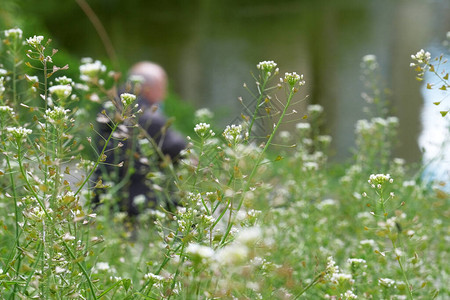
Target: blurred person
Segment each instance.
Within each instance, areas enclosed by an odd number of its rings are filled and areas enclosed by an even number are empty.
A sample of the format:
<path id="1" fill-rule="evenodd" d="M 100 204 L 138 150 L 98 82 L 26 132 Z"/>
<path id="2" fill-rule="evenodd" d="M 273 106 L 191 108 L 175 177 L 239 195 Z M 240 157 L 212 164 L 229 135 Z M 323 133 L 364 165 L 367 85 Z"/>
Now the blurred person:
<path id="1" fill-rule="evenodd" d="M 93 202 L 100 203 L 101 194 L 105 192 L 116 198 L 119 197 L 120 210 L 125 211 L 132 217 L 138 215 L 142 207 L 154 207 L 159 200 L 151 186 L 152 182 L 146 177 L 149 173 L 159 169 L 154 164 L 155 158 L 145 157 L 142 152 L 138 137 L 140 131 L 135 128 L 120 126 L 113 136 L 117 141 L 109 144 L 105 152 L 107 156 L 105 162 L 96 171 L 97 178 L 102 178 L 104 185 L 107 181 L 113 183 L 109 191 L 96 190 L 96 196 Z M 165 156 L 169 156 L 172 162 L 176 162 L 181 152 L 186 146 L 184 138 L 178 133 L 168 127 L 167 120 L 160 110 L 167 93 L 167 75 L 162 67 L 152 62 L 142 61 L 132 66 L 128 75 L 128 82 L 136 82 L 135 87 L 136 101 L 142 113 L 137 116 L 137 122 L 141 128 L 147 132 L 159 149 L 158 151 Z M 103 148 L 105 139 L 111 133 L 111 125 L 104 121 L 98 131 L 104 137 L 98 141 L 99 151 Z M 123 167 L 111 166 L 123 161 Z M 161 163 L 163 158 L 159 157 L 157 162 Z M 122 146 L 118 147 L 120 141 Z"/>

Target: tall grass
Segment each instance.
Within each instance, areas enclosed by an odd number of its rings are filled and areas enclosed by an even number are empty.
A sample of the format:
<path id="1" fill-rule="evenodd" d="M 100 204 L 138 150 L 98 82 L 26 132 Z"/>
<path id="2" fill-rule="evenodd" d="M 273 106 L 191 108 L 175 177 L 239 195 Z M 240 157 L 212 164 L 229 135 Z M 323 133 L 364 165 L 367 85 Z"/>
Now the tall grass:
<path id="1" fill-rule="evenodd" d="M 369 84 L 377 67 L 375 57 L 365 57 L 363 64 L 368 90 L 366 99 L 373 97 L 377 109 L 368 111 L 370 120 L 359 121 L 356 127 L 355 159 L 348 165 L 330 166 L 327 162 L 331 138 L 320 133 L 320 122 L 324 119 L 322 106 L 310 105 L 301 114 L 291 108 L 293 104 L 306 98 L 302 93 L 303 77 L 293 72 L 280 76 L 276 63 L 269 61 L 259 63 L 254 77 L 256 86 L 247 86 L 249 100 L 241 100 L 254 114 L 245 115 L 222 131 L 215 131 L 211 112 L 203 109 L 196 114 L 195 136 L 188 137 L 189 144 L 177 166 L 163 157 L 151 138 L 137 128 L 138 146 L 156 165 L 147 176 L 160 201 L 155 207 L 143 207 L 137 219 L 131 219 L 115 204 L 123 202 L 120 179 L 113 176 L 93 179 L 92 175 L 113 151 L 120 151 L 121 138 L 113 134 L 122 125 L 134 131 L 139 114 L 132 94 L 117 94 L 116 77 L 99 61 L 85 59 L 80 66 L 80 79 L 63 77 L 66 67 L 53 66 L 52 57 L 58 54 L 43 37 L 37 36 L 24 40 L 19 29 L 3 31 L 0 78 L 0 130 L 1 134 L 0 189 L 0 296 L 5 299 L 354 299 L 444 299 L 449 298 L 448 195 L 439 189 L 433 190 L 422 184 L 419 176 L 409 177 L 412 173 L 402 159 L 390 157 L 399 120 L 389 115 L 386 102 L 378 91 L 379 82 Z M 88 121 L 82 103 L 102 99 L 110 102 L 96 120 L 111 125 L 111 135 L 104 137 L 96 133 L 97 125 L 83 126 Z M 288 114 L 297 122 L 292 131 L 279 131 Z M 92 206 L 93 192 L 104 189 L 99 207 Z M 177 204 L 174 209 L 166 205 L 168 200 Z M 119 169 L 124 164 L 118 160 L 115 164 Z"/>

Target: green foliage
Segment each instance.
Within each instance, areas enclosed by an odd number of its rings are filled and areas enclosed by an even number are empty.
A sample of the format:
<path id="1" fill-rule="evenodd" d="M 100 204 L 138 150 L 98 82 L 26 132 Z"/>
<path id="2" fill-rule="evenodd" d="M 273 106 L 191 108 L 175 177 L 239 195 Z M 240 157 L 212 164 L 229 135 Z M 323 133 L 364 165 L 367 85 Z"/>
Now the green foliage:
<path id="1" fill-rule="evenodd" d="M 307 120 L 299 113 L 295 132 L 278 131 L 287 114 L 297 114 L 289 108 L 297 99 L 304 83 L 302 76 L 289 72 L 279 80 L 275 62 L 267 61 L 257 65 L 255 90 L 248 89 L 251 99 L 242 103 L 254 103 L 253 116 L 242 115 L 238 122 L 220 130 L 214 129 L 213 116 L 208 110 L 194 111 L 174 97 L 169 97 L 166 108 L 167 115 L 177 115 L 179 128 L 191 127 L 189 145 L 176 167 L 163 155 L 153 140 L 135 126 L 139 112 L 134 108 L 132 95 L 117 96 L 117 78 L 99 61 L 84 59 L 74 80 L 65 76 L 68 71 L 64 64 L 54 63 L 58 54 L 43 37 L 35 36 L 24 46 L 18 30 L 2 32 L 2 70 L 0 76 L 0 225 L 0 295 L 5 298 L 100 299 L 320 299 L 406 299 L 447 299 L 450 293 L 446 284 L 449 280 L 447 236 L 448 232 L 448 195 L 441 190 L 430 191 L 417 179 L 410 180 L 403 160 L 390 157 L 397 121 L 387 118 L 387 109 L 378 88 L 374 90 L 377 108 L 369 121 L 360 121 L 357 126 L 357 146 L 354 160 L 349 167 L 327 165 L 330 137 L 319 134 L 323 109 L 315 104 L 307 107 Z M 117 129 L 130 131 L 150 161 L 159 163 L 148 174 L 148 182 L 161 200 L 177 202 L 177 206 L 143 207 L 137 219 L 131 219 L 115 204 L 123 202 L 120 188 L 130 177 L 93 181 L 92 175 L 97 168 L 108 163 L 120 168 L 124 163 L 106 159 L 124 141 Z M 110 102 L 96 121 L 111 127 L 111 134 L 97 139 L 96 125 L 88 112 L 79 107 L 98 109 L 100 99 Z M 105 189 L 101 206 L 94 209 L 91 205 L 94 187 Z M 79 146 L 84 141 L 91 154 L 88 161 Z M 269 119 L 272 123 L 268 129 L 259 122 Z"/>

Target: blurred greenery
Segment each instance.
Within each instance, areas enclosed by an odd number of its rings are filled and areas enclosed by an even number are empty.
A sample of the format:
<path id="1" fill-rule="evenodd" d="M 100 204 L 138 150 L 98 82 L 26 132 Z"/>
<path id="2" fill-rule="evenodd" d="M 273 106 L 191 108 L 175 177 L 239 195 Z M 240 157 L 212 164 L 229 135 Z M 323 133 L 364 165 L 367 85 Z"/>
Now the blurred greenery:
<path id="1" fill-rule="evenodd" d="M 7 29 L 17 27 L 22 29 L 25 37 L 36 35 L 43 35 L 52 39 L 51 47 L 60 50 L 53 59 L 56 65 L 62 66 L 68 63 L 69 67 L 63 74 L 77 80 L 79 75 L 78 67 L 81 58 L 86 56 L 101 60 L 109 69 L 113 69 L 114 62 L 109 59 L 97 33 L 87 17 L 79 6 L 76 1 L 40 1 L 38 5 L 33 1 L 2 0 L 0 8 L 0 29 Z M 173 119 L 173 126 L 182 133 L 188 135 L 193 135 L 194 120 L 193 118 L 195 110 L 194 106 L 183 100 L 171 89 L 164 105 L 164 112 Z M 141 6 L 146 2 L 135 0 L 124 3 L 120 1 L 96 1 L 88 1 L 95 12 L 103 22 L 111 16 L 123 15 L 136 16 L 134 9 Z M 94 119 L 99 106 L 92 102 L 81 99 L 80 103 L 83 108 L 92 113 L 90 118 Z M 119 55 L 117 65 L 120 73 L 125 74 L 131 62 L 126 62 L 124 56 Z M 102 24 L 106 27 L 112 26 L 111 20 Z M 178 1 L 176 8 L 182 6 L 185 1 Z M 60 38 L 55 38 L 54 32 Z M 145 17 L 144 13 L 139 16 Z"/>

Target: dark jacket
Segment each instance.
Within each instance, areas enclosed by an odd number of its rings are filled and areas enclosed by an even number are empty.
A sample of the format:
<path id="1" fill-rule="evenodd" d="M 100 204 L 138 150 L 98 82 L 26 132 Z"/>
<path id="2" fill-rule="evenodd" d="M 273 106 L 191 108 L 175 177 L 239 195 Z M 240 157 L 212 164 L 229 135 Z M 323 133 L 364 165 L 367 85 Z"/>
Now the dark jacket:
<path id="1" fill-rule="evenodd" d="M 106 159 L 96 172 L 96 177 L 103 177 L 103 184 L 107 181 L 111 181 L 115 184 L 109 188 L 109 192 L 113 194 L 113 198 L 118 199 L 118 203 L 120 210 L 127 211 L 130 216 L 134 216 L 139 213 L 139 209 L 134 202 L 135 197 L 142 195 L 145 197 L 145 206 L 155 206 L 159 200 L 155 192 L 151 186 L 152 182 L 147 177 L 149 172 L 159 170 L 159 165 L 162 160 L 159 156 L 156 151 L 152 151 L 151 157 L 146 157 L 143 150 L 138 140 L 146 137 L 140 136 L 139 129 L 131 126 L 122 125 L 118 128 L 113 136 L 115 138 L 107 145 Z M 172 162 L 177 162 L 181 151 L 186 147 L 186 143 L 183 137 L 173 130 L 167 127 L 167 120 L 162 114 L 159 109 L 154 109 L 143 99 L 138 98 L 137 103 L 143 112 L 138 117 L 138 123 L 141 128 L 146 131 L 154 141 L 148 145 L 157 145 L 164 156 L 170 156 Z M 99 132 L 104 138 L 99 140 L 98 147 L 100 152 L 104 145 L 104 140 L 111 134 L 111 124 L 107 123 L 100 123 Z M 98 194 L 106 191 L 96 189 L 97 198 L 94 201 L 99 202 Z M 118 164 L 123 161 L 123 166 L 119 168 L 113 165 Z M 123 146 L 117 147 L 120 142 Z"/>

